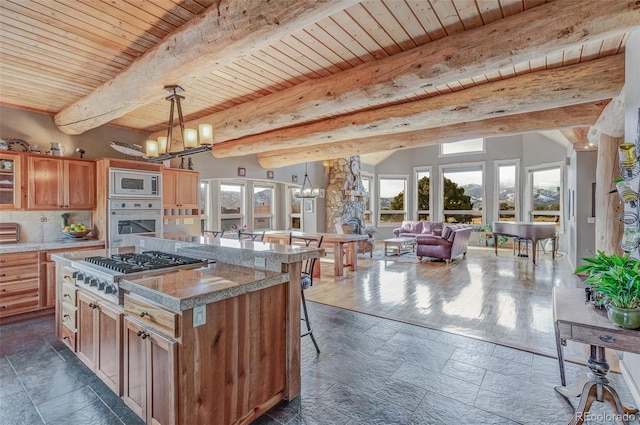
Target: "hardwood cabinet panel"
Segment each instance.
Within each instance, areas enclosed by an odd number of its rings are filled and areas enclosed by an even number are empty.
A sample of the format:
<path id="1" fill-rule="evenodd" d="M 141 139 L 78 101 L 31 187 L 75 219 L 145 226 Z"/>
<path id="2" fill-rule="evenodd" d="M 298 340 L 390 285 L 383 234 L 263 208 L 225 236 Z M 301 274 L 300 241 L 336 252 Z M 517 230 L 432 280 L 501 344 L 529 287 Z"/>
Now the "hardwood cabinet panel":
<path id="1" fill-rule="evenodd" d="M 65 193 L 66 197 L 65 202 L 65 208 L 74 209 L 92 209 L 95 205 L 95 164 L 92 162 L 64 160 Z"/>
<path id="2" fill-rule="evenodd" d="M 77 356 L 92 370 L 118 395 L 122 395 L 121 378 L 122 371 L 121 350 L 122 319 L 123 315 L 121 307 L 98 298 L 82 290 L 78 290 L 77 296 L 78 306 Z"/>
<path id="3" fill-rule="evenodd" d="M 142 331 L 142 327 L 125 316 L 124 323 L 123 376 L 123 400 L 136 414 L 146 422 L 147 417 L 146 410 L 147 403 L 146 398 L 146 367 L 147 363 L 146 354 L 146 342 L 137 334 Z"/>
<path id="4" fill-rule="evenodd" d="M 40 157 L 28 157 L 28 209 L 55 210 L 64 208 L 62 192 L 63 182 L 63 160 L 53 157 L 44 156 Z"/>
<path id="5" fill-rule="evenodd" d="M 162 169 L 163 183 L 163 207 L 165 210 L 165 216 L 190 216 L 199 215 L 200 181 L 200 176 L 198 172 L 189 170 L 169 169 Z"/>
<path id="6" fill-rule="evenodd" d="M 28 157 L 28 208 L 36 210 L 83 209 L 93 209 L 95 205 L 95 165 L 94 161 L 71 159 L 63 159 L 54 157 L 33 155 Z"/>
<path id="7" fill-rule="evenodd" d="M 32 292 L 19 295 L 11 296 L 0 299 L 0 317 L 4 317 L 15 314 L 30 311 L 37 310 L 39 303 L 38 290 Z"/>
<path id="8" fill-rule="evenodd" d="M 137 296 L 129 294 L 125 294 L 124 301 L 124 307 L 125 313 L 134 317 L 144 324 L 172 338 L 178 337 L 178 314 L 173 313 L 152 304 Z"/>

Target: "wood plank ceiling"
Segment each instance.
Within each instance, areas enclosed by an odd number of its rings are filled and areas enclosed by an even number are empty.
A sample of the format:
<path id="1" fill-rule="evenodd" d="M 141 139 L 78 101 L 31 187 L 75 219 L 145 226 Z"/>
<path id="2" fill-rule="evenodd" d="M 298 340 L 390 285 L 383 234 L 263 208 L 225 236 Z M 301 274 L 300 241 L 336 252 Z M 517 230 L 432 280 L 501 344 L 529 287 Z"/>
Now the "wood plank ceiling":
<path id="1" fill-rule="evenodd" d="M 612 27 L 594 36 L 585 33 L 580 41 L 543 49 L 538 56 L 468 76 L 457 76 L 438 84 L 398 79 L 393 83 L 406 86 L 401 96 L 371 96 L 356 103 L 327 93 L 316 114 L 296 116 L 296 97 L 283 102 L 289 93 L 300 95 L 294 90 L 348 78 L 358 78 L 358 72 L 379 72 L 365 64 L 378 64 L 431 45 L 446 48 L 446 42 L 481 27 L 494 28 L 536 8 L 567 7 L 573 0 L 370 0 L 343 2 L 345 8 L 335 11 L 321 1 L 316 3 L 328 13 L 298 13 L 316 19 L 301 26 L 274 21 L 281 27 L 271 33 L 272 40 L 259 48 L 219 66 L 212 63 L 207 75 L 162 82 L 166 84 L 180 84 L 185 90 L 184 110 L 186 121 L 199 120 L 213 123 L 220 156 L 257 153 L 264 165 L 279 166 L 308 160 L 308 154 L 316 152 L 316 159 L 327 159 L 337 151 L 324 152 L 317 146 L 338 141 L 352 146 L 344 154 L 376 152 L 390 147 L 371 138 L 394 135 L 397 149 L 468 137 L 482 131 L 464 129 L 469 122 L 505 118 L 488 125 L 487 135 L 521 131 L 548 130 L 549 124 L 510 127 L 510 121 L 522 121 L 522 114 L 558 108 L 558 116 L 563 117 L 563 107 L 583 104 L 590 112 L 566 122 L 566 127 L 582 127 L 594 123 L 607 99 L 619 94 L 625 76 L 613 75 L 599 93 L 576 100 L 577 94 L 567 88 L 567 100 L 537 101 L 521 107 L 504 108 L 503 113 L 478 115 L 453 114 L 442 137 L 437 125 L 397 125 L 380 133 L 360 131 L 357 126 L 349 135 L 339 132 L 346 126 L 371 121 L 371 127 L 382 127 L 380 115 L 400 110 L 422 122 L 434 107 L 442 112 L 453 106 L 445 99 L 468 96 L 473 106 L 488 96 L 481 87 L 500 87 L 507 91 L 539 76 L 550 78 L 570 66 L 580 75 L 583 66 L 623 53 L 628 31 L 640 21 L 638 5 L 623 1 L 629 19 L 616 17 Z M 209 8 L 219 16 L 230 12 L 230 6 L 249 14 L 261 7 L 259 0 L 229 2 L 217 0 L 0 0 L 0 103 L 14 107 L 59 114 L 106 85 L 158 46 L 168 46 L 172 35 L 195 23 Z M 166 130 L 168 103 L 164 100 L 165 92 L 159 89 L 157 96 L 109 123 L 152 133 Z M 228 117 L 263 107 L 273 98 L 281 115 L 291 115 L 290 122 L 274 120 L 266 112 L 263 125 L 245 125 Z M 508 52 L 511 46 L 499 46 L 506 34 L 497 33 L 477 40 L 463 51 L 453 50 L 450 56 L 464 55 L 482 63 L 488 43 Z M 272 144 L 246 151 L 236 146 L 253 146 L 253 138 Z M 547 22 L 532 22 L 532 34 L 545 31 Z M 582 1 L 597 11 L 603 8 L 601 0 Z M 569 15 L 556 17 L 567 20 L 567 31 L 576 31 Z M 336 121 L 331 131 L 317 122 Z M 583 149 L 584 138 L 577 137 L 571 142 Z M 406 146 L 398 142 L 406 136 L 415 142 Z M 602 67 L 619 67 L 621 62 L 612 60 Z M 116 112 L 121 106 L 116 100 L 107 106 Z M 415 131 L 432 130 L 428 139 Z M 314 2 L 300 2 L 301 6 L 313 7 Z M 518 98 L 511 98 L 511 105 L 519 105 Z M 272 159 L 287 156 L 286 162 Z M 278 2 L 296 4 L 296 0 Z M 227 150 L 222 147 L 235 141 Z"/>

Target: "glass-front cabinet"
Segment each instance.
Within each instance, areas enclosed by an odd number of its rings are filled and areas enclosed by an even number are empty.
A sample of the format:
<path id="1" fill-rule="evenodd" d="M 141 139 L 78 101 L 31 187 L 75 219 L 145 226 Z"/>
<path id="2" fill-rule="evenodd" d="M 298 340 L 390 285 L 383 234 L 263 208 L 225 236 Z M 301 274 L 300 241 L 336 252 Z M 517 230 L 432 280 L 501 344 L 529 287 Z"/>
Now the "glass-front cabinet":
<path id="1" fill-rule="evenodd" d="M 21 178 L 20 155 L 12 152 L 0 150 L 0 210 L 13 209 L 21 208 Z"/>

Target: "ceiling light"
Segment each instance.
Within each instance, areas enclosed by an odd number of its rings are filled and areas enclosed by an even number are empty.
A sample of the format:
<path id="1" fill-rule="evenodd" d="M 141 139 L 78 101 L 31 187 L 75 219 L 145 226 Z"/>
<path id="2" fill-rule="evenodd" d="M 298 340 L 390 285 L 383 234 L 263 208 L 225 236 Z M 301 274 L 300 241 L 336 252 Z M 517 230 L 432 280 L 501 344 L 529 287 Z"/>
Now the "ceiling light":
<path id="1" fill-rule="evenodd" d="M 182 111 L 181 102 L 185 98 L 181 93 L 185 92 L 180 86 L 174 85 L 164 87 L 171 93 L 165 99 L 171 102 L 169 118 L 166 137 L 160 137 L 156 140 L 147 140 L 146 145 L 146 155 L 149 159 L 149 162 L 161 162 L 169 159 L 176 158 L 203 152 L 209 151 L 213 143 L 213 133 L 211 124 L 200 124 L 198 130 L 187 128 L 186 130 Z M 178 117 L 178 122 L 182 144 L 182 149 L 178 151 L 172 151 L 173 139 L 174 115 L 174 109 L 177 109 Z"/>
<path id="2" fill-rule="evenodd" d="M 312 187 L 307 171 L 307 163 L 305 163 L 305 172 L 303 182 L 301 188 L 294 191 L 294 196 L 297 198 L 317 198 L 319 195 L 319 190 Z"/>

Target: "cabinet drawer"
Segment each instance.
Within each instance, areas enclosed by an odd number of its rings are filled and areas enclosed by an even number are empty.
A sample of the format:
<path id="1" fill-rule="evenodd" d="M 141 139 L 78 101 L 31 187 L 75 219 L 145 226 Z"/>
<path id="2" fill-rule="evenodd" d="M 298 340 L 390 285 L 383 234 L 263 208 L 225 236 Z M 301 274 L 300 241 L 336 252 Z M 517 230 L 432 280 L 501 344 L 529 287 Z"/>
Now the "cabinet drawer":
<path id="1" fill-rule="evenodd" d="M 625 335 L 624 331 L 611 330 L 607 331 L 586 328 L 578 326 L 572 326 L 572 340 L 588 344 L 596 345 L 604 347 L 610 347 L 615 346 L 615 349 L 622 351 L 638 352 L 637 341 L 637 337 L 635 336 Z"/>
<path id="2" fill-rule="evenodd" d="M 15 281 L 4 283 L 0 283 L 0 300 L 5 298 L 27 293 L 37 291 L 39 286 L 39 279 L 30 279 L 23 281 Z"/>
<path id="3" fill-rule="evenodd" d="M 124 301 L 124 313 L 134 317 L 141 322 L 164 334 L 174 338 L 178 337 L 178 325 L 179 315 L 168 311 L 162 308 L 149 303 L 142 299 L 130 294 L 125 294 Z"/>
<path id="4" fill-rule="evenodd" d="M 76 351 L 77 331 L 73 329 L 71 329 L 65 325 L 64 324 L 61 328 L 62 337 L 62 341 L 70 347 L 74 352 Z"/>
<path id="5" fill-rule="evenodd" d="M 37 250 L 32 252 L 10 253 L 0 254 L 0 265 L 3 269 L 10 266 L 31 265 L 38 266 L 38 254 Z"/>
<path id="6" fill-rule="evenodd" d="M 62 313 L 61 317 L 62 323 L 70 328 L 75 330 L 76 328 L 77 309 L 74 307 L 66 303 L 62 303 Z"/>
<path id="7" fill-rule="evenodd" d="M 34 264 L 6 267 L 3 265 L 0 272 L 0 283 L 19 280 L 32 279 L 37 279 L 39 275 L 39 267 L 37 261 Z"/>
<path id="8" fill-rule="evenodd" d="M 61 274 L 61 278 L 63 283 L 67 283 L 74 287 L 75 284 L 75 280 L 73 277 L 73 272 L 76 271 L 72 268 L 67 266 L 68 267 L 63 267 Z"/>
<path id="9" fill-rule="evenodd" d="M 68 284 L 65 282 L 62 286 L 62 299 L 63 303 L 71 305 L 75 307 L 77 306 L 77 302 L 76 295 L 77 291 L 75 286 Z"/>
<path id="10" fill-rule="evenodd" d="M 38 290 L 28 293 L 7 297 L 0 300 L 0 317 L 9 316 L 13 314 L 30 311 L 37 310 L 39 306 L 39 299 Z"/>

